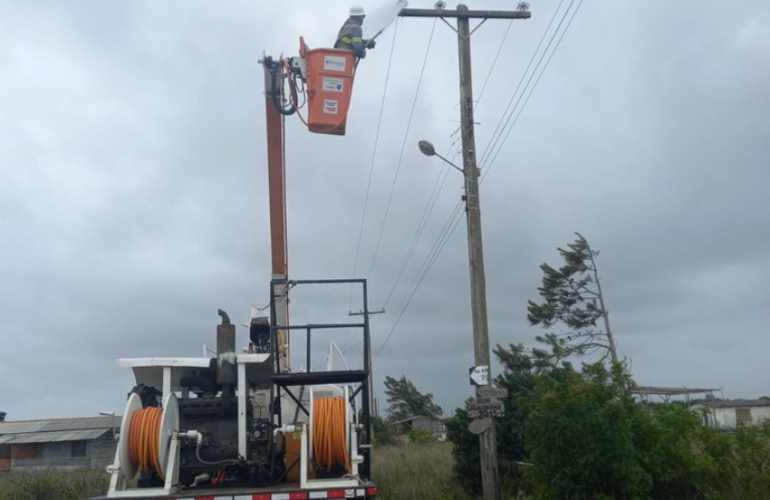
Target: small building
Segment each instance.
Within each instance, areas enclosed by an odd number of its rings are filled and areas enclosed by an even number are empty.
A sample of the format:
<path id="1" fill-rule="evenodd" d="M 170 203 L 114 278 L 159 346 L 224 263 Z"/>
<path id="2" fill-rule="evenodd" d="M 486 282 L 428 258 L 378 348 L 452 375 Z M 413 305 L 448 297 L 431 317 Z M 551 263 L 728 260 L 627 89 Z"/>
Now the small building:
<path id="1" fill-rule="evenodd" d="M 101 468 L 113 462 L 117 443 L 115 439 L 116 426 L 120 425 L 121 417 L 117 416 L 19 421 L 0 421 L 0 471 L 47 469 L 65 469 L 69 470 Z"/>
<path id="2" fill-rule="evenodd" d="M 391 423 L 390 425 L 392 432 L 396 435 L 408 436 L 409 432 L 413 430 L 426 430 L 430 432 L 440 441 L 446 440 L 446 430 L 443 421 L 438 418 L 430 416 L 413 416 L 402 420 Z"/>
<path id="3" fill-rule="evenodd" d="M 765 421 L 770 420 L 770 399 L 759 399 L 753 400 L 740 399 L 736 400 L 727 400 L 703 402 L 692 406 L 692 410 L 700 412 L 703 416 L 703 420 L 704 424 L 710 427 L 726 430 L 731 430 L 740 425 L 747 425 L 756 426 Z"/>

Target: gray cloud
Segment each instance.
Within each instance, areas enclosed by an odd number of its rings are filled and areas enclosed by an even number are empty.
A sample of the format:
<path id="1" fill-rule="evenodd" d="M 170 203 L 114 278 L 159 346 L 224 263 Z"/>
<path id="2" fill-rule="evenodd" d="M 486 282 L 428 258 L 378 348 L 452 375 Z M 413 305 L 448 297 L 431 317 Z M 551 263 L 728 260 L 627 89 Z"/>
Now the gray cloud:
<path id="1" fill-rule="evenodd" d="M 295 54 L 300 34 L 314 47 L 328 43 L 346 15 L 345 1 L 315 6 L 296 0 L 270 4 L 247 2 L 40 2 L 4 5 L 0 29 L 0 307 L 0 406 L 14 419 L 120 411 L 133 378 L 112 360 L 131 356 L 198 355 L 204 343 L 213 344 L 217 306 L 245 321 L 250 305 L 266 303 L 270 262 L 262 69 L 257 61 L 261 54 Z M 586 1 L 528 105 L 481 187 L 492 343 L 531 342 L 539 331 L 526 325 L 526 301 L 536 295 L 540 262 L 557 262 L 557 251 L 580 230 L 602 254 L 599 263 L 621 353 L 631 359 L 635 377 L 641 384 L 724 387 L 728 397 L 768 395 L 763 353 L 770 347 L 767 332 L 770 206 L 767 202 L 770 98 L 767 94 L 770 8 L 757 0 L 732 7 L 730 16 L 695 2 L 605 5 Z M 400 21 L 356 274 L 370 278 L 371 308 L 381 307 L 393 286 L 436 178 L 443 174 L 441 163 L 420 156 L 415 141 L 426 137 L 445 151 L 458 124 L 455 34 L 438 22 L 373 273 L 368 277 L 432 24 L 427 20 Z M 296 119 L 287 121 L 290 270 L 294 278 L 346 277 L 352 273 L 392 30 L 360 66 L 346 137 L 310 135 Z M 374 364 L 376 377 L 405 374 L 450 410 L 470 394 L 465 369 L 473 363 L 465 227 L 462 221 Z M 482 153 L 557 3 L 543 2 L 532 5 L 533 19 L 515 22 L 478 109 L 477 146 Z M 375 353 L 390 332 L 413 278 L 461 194 L 461 179 L 451 171 L 385 316 L 373 318 Z M 474 35 L 475 88 L 478 94 L 507 25 L 490 21 Z M 341 318 L 347 313 L 349 292 L 297 294 L 297 319 L 324 311 Z M 333 339 L 348 348 L 355 340 L 339 332 Z M 474 8 L 503 8 L 496 2 L 479 1 Z"/>

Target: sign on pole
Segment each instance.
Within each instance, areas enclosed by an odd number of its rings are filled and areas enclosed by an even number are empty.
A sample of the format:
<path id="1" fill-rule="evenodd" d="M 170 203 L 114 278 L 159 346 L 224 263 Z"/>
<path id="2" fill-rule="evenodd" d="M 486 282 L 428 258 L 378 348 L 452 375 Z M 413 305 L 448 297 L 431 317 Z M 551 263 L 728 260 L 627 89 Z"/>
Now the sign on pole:
<path id="1" fill-rule="evenodd" d="M 508 397 L 508 390 L 504 388 L 500 388 L 491 386 L 478 387 L 477 394 L 480 396 L 499 399 Z"/>
<path id="2" fill-rule="evenodd" d="M 480 386 L 485 386 L 489 384 L 489 365 L 482 365 L 480 366 L 470 367 L 469 372 L 471 385 Z"/>
<path id="3" fill-rule="evenodd" d="M 468 415 L 473 418 L 500 417 L 505 415 L 505 412 L 503 402 L 493 398 L 485 397 L 477 397 L 468 407 Z"/>
<path id="4" fill-rule="evenodd" d="M 483 434 L 485 432 L 493 425 L 491 418 L 482 418 L 480 419 L 474 419 L 467 427 L 470 432 L 477 435 Z"/>

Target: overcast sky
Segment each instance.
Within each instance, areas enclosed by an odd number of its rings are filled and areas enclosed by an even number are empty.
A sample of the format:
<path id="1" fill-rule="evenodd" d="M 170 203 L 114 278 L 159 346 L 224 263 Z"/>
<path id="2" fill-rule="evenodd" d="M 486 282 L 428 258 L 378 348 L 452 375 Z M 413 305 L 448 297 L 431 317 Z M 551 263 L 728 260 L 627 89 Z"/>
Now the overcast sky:
<path id="1" fill-rule="evenodd" d="M 134 381 L 130 372 L 115 365 L 116 357 L 199 356 L 203 344 L 213 345 L 220 306 L 239 322 L 247 320 L 250 306 L 267 304 L 270 266 L 262 53 L 296 55 L 300 35 L 313 47 L 331 44 L 349 9 L 348 1 L 22 1 L 0 0 L 0 409 L 13 419 L 95 415 L 102 410 L 121 412 Z M 531 343 L 540 330 L 526 323 L 526 302 L 537 297 L 541 263 L 559 264 L 556 248 L 572 241 L 579 230 L 601 254 L 598 263 L 620 355 L 630 359 L 633 376 L 642 385 L 722 388 L 729 398 L 770 395 L 768 372 L 770 296 L 770 3 L 760 0 L 729 4 L 697 1 L 585 1 L 494 162 L 485 162 L 481 192 L 491 343 Z M 314 135 L 293 116 L 286 123 L 290 276 L 296 279 L 351 277 L 369 277 L 371 309 L 386 308 L 387 314 L 373 318 L 373 349 L 377 354 L 414 289 L 414 279 L 462 194 L 462 176 L 418 152 L 417 140 L 430 138 L 442 154 L 450 150 L 459 120 L 456 35 L 442 22 L 436 24 L 419 94 L 415 95 L 433 24 L 428 18 L 399 20 L 377 151 L 372 155 L 395 27 L 386 32 L 359 67 L 346 137 Z M 406 375 L 450 412 L 471 394 L 466 369 L 473 364 L 465 223 L 463 219 L 416 292 L 374 365 L 379 392 L 385 375 Z M 531 0 L 532 19 L 514 21 L 477 109 L 477 150 L 484 156 L 500 119 L 557 6 L 557 1 Z M 473 35 L 474 86 L 478 96 L 510 22 L 490 20 Z M 344 318 L 350 307 L 348 288 L 327 294 L 296 294 L 296 320 L 322 321 L 321 312 Z M 438 178 L 437 201 L 397 284 L 396 280 Z M 373 174 L 357 266 L 356 251 L 369 171 Z M 471 8 L 513 9 L 515 1 L 478 0 Z M 335 337 L 344 350 L 356 345 L 353 334 Z M 361 360 L 352 350 L 347 361 L 353 366 Z M 432 7 L 432 2 L 413 1 L 411 7 Z M 363 3 L 371 11 L 384 3 Z"/>

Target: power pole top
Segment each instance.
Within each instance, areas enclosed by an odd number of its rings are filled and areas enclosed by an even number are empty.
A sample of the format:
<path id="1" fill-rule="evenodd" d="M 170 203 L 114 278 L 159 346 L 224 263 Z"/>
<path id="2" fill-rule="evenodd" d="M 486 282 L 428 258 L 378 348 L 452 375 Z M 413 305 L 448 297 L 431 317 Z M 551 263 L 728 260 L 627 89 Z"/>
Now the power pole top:
<path id="1" fill-rule="evenodd" d="M 456 10 L 434 9 L 402 9 L 399 14 L 400 17 L 458 18 L 493 19 L 527 19 L 531 17 L 531 12 L 527 11 L 505 11 L 483 10 L 469 10 L 466 5 L 460 4 Z"/>

